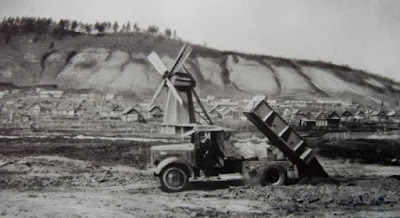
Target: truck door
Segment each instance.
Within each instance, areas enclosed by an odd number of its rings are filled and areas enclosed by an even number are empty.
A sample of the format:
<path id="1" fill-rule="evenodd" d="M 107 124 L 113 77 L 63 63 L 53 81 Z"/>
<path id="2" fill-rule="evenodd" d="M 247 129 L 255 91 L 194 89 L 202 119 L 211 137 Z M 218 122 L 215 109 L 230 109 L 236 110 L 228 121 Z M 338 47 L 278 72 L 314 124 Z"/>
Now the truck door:
<path id="1" fill-rule="evenodd" d="M 196 140 L 195 144 L 196 160 L 197 165 L 201 168 L 211 168 L 216 167 L 220 168 L 224 166 L 223 159 L 223 155 L 219 148 L 218 143 L 219 141 L 217 132 L 197 132 L 195 136 Z"/>

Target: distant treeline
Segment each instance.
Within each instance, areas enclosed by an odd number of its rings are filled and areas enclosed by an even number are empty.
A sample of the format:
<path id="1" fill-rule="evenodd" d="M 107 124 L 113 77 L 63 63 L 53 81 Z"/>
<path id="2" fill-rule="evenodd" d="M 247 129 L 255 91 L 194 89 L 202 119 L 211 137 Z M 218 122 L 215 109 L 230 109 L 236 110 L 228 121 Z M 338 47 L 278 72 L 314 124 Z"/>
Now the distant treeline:
<path id="1" fill-rule="evenodd" d="M 160 31 L 159 26 L 151 25 L 146 28 L 141 28 L 137 22 L 132 25 L 129 21 L 122 25 L 117 22 L 112 23 L 110 22 L 97 22 L 93 24 L 79 22 L 75 20 L 61 19 L 59 21 L 55 21 L 50 18 L 26 17 L 9 17 L 4 19 L 0 24 L 0 36 L 4 38 L 6 43 L 9 43 L 13 36 L 27 34 L 34 34 L 35 40 L 39 40 L 42 37 L 52 37 L 56 39 L 60 39 L 67 35 L 75 36 L 81 34 L 94 34 L 117 33 L 141 32 L 153 35 L 162 35 L 171 38 L 177 38 L 176 31 L 166 27 L 165 31 Z"/>

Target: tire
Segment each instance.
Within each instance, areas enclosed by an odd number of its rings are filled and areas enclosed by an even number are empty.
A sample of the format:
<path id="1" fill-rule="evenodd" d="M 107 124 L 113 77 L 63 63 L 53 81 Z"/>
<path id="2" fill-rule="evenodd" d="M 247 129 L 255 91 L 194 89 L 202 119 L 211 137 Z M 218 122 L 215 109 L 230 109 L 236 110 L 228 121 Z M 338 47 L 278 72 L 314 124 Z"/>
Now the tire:
<path id="1" fill-rule="evenodd" d="M 161 189 L 166 192 L 177 192 L 185 190 L 188 184 L 189 178 L 188 174 L 187 174 L 183 168 L 184 167 L 176 166 L 167 166 L 161 173 L 159 179 L 160 177 L 161 185 Z"/>
<path id="2" fill-rule="evenodd" d="M 286 183 L 287 179 L 287 174 L 286 170 L 283 166 L 276 164 L 272 164 L 263 167 L 259 170 L 258 175 L 257 174 L 260 184 L 263 186 L 269 185 L 276 186 L 284 185 Z"/>

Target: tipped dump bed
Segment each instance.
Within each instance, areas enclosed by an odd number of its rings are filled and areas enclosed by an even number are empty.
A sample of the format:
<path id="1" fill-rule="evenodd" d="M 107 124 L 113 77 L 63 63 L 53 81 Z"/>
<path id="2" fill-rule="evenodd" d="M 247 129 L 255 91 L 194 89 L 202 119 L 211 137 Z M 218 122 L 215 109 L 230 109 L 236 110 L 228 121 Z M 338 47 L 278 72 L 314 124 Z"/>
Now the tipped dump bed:
<path id="1" fill-rule="evenodd" d="M 282 151 L 287 157 L 291 161 L 298 166 L 299 170 L 301 170 L 305 176 L 328 176 L 315 157 L 316 149 L 309 147 L 305 140 L 302 139 L 299 134 L 284 121 L 267 103 L 264 96 L 256 96 L 247 106 L 245 109 L 244 114 L 270 141 L 274 145 Z"/>

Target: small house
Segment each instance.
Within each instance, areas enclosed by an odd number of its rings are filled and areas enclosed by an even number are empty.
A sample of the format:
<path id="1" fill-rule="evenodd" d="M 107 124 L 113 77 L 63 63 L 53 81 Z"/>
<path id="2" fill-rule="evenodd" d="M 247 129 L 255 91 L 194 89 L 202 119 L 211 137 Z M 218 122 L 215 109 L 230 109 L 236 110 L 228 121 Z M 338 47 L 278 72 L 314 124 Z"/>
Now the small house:
<path id="1" fill-rule="evenodd" d="M 292 111 L 289 116 L 290 119 L 296 119 L 301 120 L 299 119 L 304 118 L 306 117 L 305 113 L 301 110 L 300 109 L 296 109 Z"/>
<path id="2" fill-rule="evenodd" d="M 316 124 L 317 127 L 326 127 L 328 126 L 328 122 L 327 120 L 328 114 L 326 112 L 322 111 L 316 114 L 318 115 L 315 116 Z"/>
<path id="3" fill-rule="evenodd" d="M 143 116 L 139 111 L 132 107 L 132 108 L 129 109 L 123 112 L 121 116 L 122 121 L 127 122 L 145 122 L 145 120 Z"/>
<path id="4" fill-rule="evenodd" d="M 341 122 L 350 122 L 354 121 L 354 117 L 352 113 L 349 111 L 347 110 L 343 112 L 340 118 L 341 120 Z"/>
<path id="5" fill-rule="evenodd" d="M 289 116 L 289 122 L 293 124 L 299 125 L 300 120 L 304 118 L 307 118 L 306 114 L 303 111 L 299 109 L 296 109 L 292 111 Z"/>
<path id="6" fill-rule="evenodd" d="M 158 119 L 162 119 L 164 116 L 164 112 L 160 106 L 153 105 L 148 111 L 150 118 Z"/>
<path id="7" fill-rule="evenodd" d="M 235 113 L 235 111 L 232 107 L 224 106 L 226 105 L 216 104 L 208 113 L 208 114 L 210 117 L 211 118 L 220 119 L 224 119 L 225 116 L 225 119 L 230 119 L 230 117 L 233 117 Z"/>
<path id="8" fill-rule="evenodd" d="M 220 112 L 220 111 L 215 108 L 214 108 L 208 112 L 209 117 L 212 118 L 217 119 L 222 118 L 222 116 Z"/>
<path id="9" fill-rule="evenodd" d="M 382 122 L 386 121 L 386 113 L 383 111 L 374 111 L 370 114 L 370 118 L 369 120 L 373 122 Z"/>
<path id="10" fill-rule="evenodd" d="M 221 109 L 220 113 L 222 117 L 223 120 L 233 120 L 237 118 L 237 114 L 236 110 L 230 107 L 225 107 Z"/>
<path id="11" fill-rule="evenodd" d="M 386 115 L 386 119 L 390 122 L 398 122 L 400 121 L 399 117 L 400 119 L 399 113 L 397 111 L 393 110 L 394 111 L 389 111 Z"/>
<path id="12" fill-rule="evenodd" d="M 222 118 L 222 116 L 220 112 L 220 109 L 223 107 L 219 105 L 215 105 L 215 106 L 211 108 L 208 112 L 208 114 L 210 117 L 211 118 Z"/>
<path id="13" fill-rule="evenodd" d="M 333 111 L 329 113 L 326 119 L 329 127 L 338 127 L 340 126 L 340 122 L 341 118 L 335 111 Z"/>
<path id="14" fill-rule="evenodd" d="M 312 119 L 305 118 L 301 118 L 300 121 L 300 126 L 307 129 L 316 127 L 316 120 Z"/>
<path id="15" fill-rule="evenodd" d="M 123 113 L 125 109 L 120 105 L 114 105 L 109 114 L 109 117 L 114 117 L 112 118 L 119 117 Z"/>
<path id="16" fill-rule="evenodd" d="M 364 113 L 367 121 L 369 121 L 371 117 L 371 114 L 375 112 L 372 110 L 366 110 Z"/>
<path id="17" fill-rule="evenodd" d="M 367 118 L 365 112 L 361 111 L 357 111 L 354 116 L 354 120 L 357 122 L 363 122 L 367 120 Z"/>

